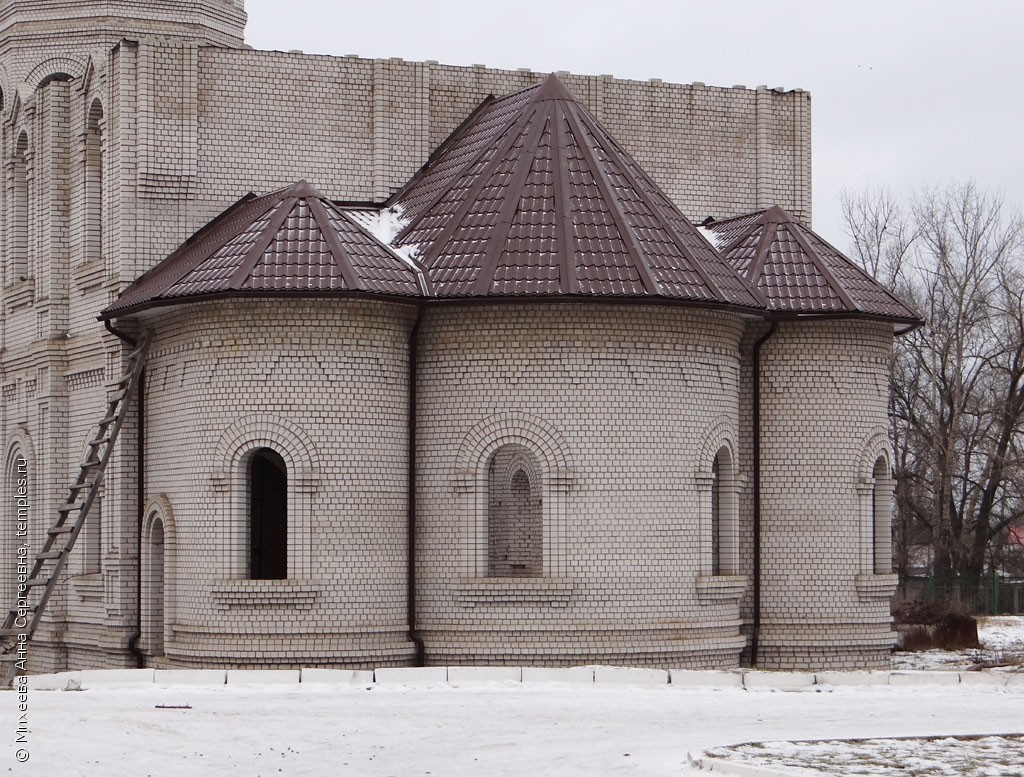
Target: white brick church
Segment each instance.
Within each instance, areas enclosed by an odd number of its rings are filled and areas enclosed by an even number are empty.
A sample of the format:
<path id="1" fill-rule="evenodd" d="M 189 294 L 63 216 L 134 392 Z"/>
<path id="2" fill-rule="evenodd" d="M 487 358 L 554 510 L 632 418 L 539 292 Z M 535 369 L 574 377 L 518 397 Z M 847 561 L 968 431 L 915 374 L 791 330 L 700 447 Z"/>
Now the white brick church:
<path id="1" fill-rule="evenodd" d="M 714 87 L 252 50 L 245 47 L 242 0 L 2 0 L 0 10 L 3 169 L 0 412 L 4 460 L 0 539 L 3 596 L 14 599 L 18 468 L 27 471 L 30 545 L 41 548 L 136 337 L 150 336 L 145 372 L 97 496 L 32 643 L 30 668 L 39 671 L 86 667 L 375 667 L 426 664 L 621 665 L 675 667 L 847 668 L 881 666 L 892 645 L 887 381 L 892 337 L 918 323 L 917 316 L 810 229 L 810 96 L 802 91 Z"/>

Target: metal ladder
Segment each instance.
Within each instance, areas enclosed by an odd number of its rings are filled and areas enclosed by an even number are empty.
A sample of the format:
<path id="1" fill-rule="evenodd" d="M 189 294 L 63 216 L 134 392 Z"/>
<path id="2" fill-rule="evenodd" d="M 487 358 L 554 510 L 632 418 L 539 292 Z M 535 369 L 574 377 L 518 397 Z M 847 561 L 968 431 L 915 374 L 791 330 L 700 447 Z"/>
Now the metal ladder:
<path id="1" fill-rule="evenodd" d="M 8 610 L 0 630 L 0 664 L 6 665 L 4 688 L 10 686 L 26 666 L 27 648 L 40 622 L 48 602 L 58 583 L 68 557 L 81 531 L 100 487 L 130 401 L 138 385 L 146 359 L 150 339 L 149 332 L 144 332 L 129 355 L 125 372 L 108 398 L 105 417 L 92 429 L 97 430 L 86 445 L 77 478 L 70 487 L 67 501 L 59 507 L 56 521 L 48 530 L 41 550 L 36 555 L 27 579 L 18 583 L 15 605 Z"/>

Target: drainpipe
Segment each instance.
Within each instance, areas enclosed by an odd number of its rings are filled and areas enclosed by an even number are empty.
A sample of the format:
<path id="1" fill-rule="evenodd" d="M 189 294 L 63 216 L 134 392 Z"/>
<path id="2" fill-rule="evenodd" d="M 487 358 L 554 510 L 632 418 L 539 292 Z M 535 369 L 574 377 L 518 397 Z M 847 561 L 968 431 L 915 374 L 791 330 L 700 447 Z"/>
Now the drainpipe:
<path id="1" fill-rule="evenodd" d="M 755 342 L 753 353 L 753 403 L 752 422 L 753 444 L 753 488 L 754 492 L 753 533 L 753 594 L 754 598 L 750 658 L 751 666 L 757 666 L 758 657 L 762 602 L 761 597 L 761 543 L 762 537 L 761 514 L 761 347 L 776 333 L 778 323 L 774 320 L 767 332 Z"/>
<path id="2" fill-rule="evenodd" d="M 408 638 L 415 646 L 414 666 L 425 666 L 425 644 L 417 629 L 417 594 L 416 543 L 417 503 L 416 498 L 417 392 L 419 332 L 425 313 L 425 307 L 421 304 L 417 309 L 416 317 L 409 335 L 408 352 L 408 396 L 407 505 L 407 620 Z"/>
<path id="3" fill-rule="evenodd" d="M 138 521 L 136 542 L 137 560 L 136 589 L 135 593 L 137 618 L 136 627 L 128 640 L 128 649 L 134 657 L 137 668 L 145 668 L 145 657 L 138 645 L 141 635 L 142 591 L 142 538 L 144 515 L 145 472 L 144 459 L 145 427 L 145 367 L 139 377 L 136 400 L 138 417 L 136 447 L 138 478 L 136 501 Z M 109 320 L 104 320 L 105 329 L 135 349 L 137 341 L 111 324 Z"/>

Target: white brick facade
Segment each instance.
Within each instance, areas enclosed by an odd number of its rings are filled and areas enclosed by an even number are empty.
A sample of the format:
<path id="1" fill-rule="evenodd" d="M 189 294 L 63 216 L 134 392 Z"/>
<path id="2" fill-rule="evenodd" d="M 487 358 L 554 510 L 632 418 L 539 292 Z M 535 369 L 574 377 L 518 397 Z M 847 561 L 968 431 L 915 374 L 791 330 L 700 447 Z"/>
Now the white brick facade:
<path id="1" fill-rule="evenodd" d="M 764 323 L 736 314 L 643 305 L 517 305 L 431 307 L 420 324 L 417 439 L 417 626 L 430 663 L 613 663 L 697 668 L 736 666 L 752 624 L 751 348 Z M 10 461 L 28 458 L 36 547 L 65 494 L 88 430 L 101 417 L 107 385 L 120 374 L 125 349 L 95 318 L 126 286 L 239 197 L 306 178 L 336 200 L 379 202 L 397 190 L 488 93 L 506 94 L 539 81 L 536 73 L 242 49 L 244 13 L 240 0 L 132 2 L 0 2 L 0 86 L 3 98 L 2 336 L 0 418 L 6 464 L 3 515 L 10 517 Z M 101 510 L 93 514 L 33 647 L 33 669 L 134 665 L 133 645 L 155 666 L 405 666 L 416 658 L 407 623 L 409 339 L 417 312 L 413 304 L 339 299 L 216 301 L 159 310 L 117 324 L 123 329 L 152 328 L 157 336 L 147 374 L 144 435 L 133 409 L 106 477 Z M 769 666 L 876 666 L 890 642 L 886 576 L 874 573 L 871 516 L 874 465 L 886 453 L 885 382 L 891 326 L 852 322 L 784 325 L 764 350 L 764 538 L 762 664 Z M 568 75 L 564 80 L 689 217 L 724 216 L 777 203 L 810 221 L 810 97 L 807 93 L 669 84 Z M 519 446 L 542 521 L 540 574 L 488 578 L 489 457 L 505 445 Z M 246 456 L 263 447 L 278 451 L 288 467 L 288 575 L 286 580 L 246 579 Z M 726 525 L 718 573 L 712 574 L 712 462 L 723 449 L 733 470 L 716 498 Z"/>

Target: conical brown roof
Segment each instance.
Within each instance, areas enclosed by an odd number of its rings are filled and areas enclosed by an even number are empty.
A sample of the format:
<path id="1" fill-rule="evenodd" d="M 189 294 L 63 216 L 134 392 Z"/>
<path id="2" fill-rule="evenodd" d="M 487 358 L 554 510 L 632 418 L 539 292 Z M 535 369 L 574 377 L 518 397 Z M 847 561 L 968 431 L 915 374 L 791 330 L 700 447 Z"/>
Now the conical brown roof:
<path id="1" fill-rule="evenodd" d="M 391 203 L 409 221 L 392 244 L 417 250 L 437 297 L 451 298 L 576 296 L 614 298 L 664 298 L 706 305 L 763 309 L 764 301 L 730 268 L 625 151 L 554 75 L 538 85 L 501 99 L 486 102 Z"/>
<path id="2" fill-rule="evenodd" d="M 720 253 L 730 265 L 755 287 L 766 300 L 770 311 L 779 313 L 814 314 L 872 317 L 915 326 L 921 323 L 920 317 L 888 290 L 835 248 L 780 207 L 775 207 L 709 224 L 705 227 L 716 236 Z"/>
<path id="3" fill-rule="evenodd" d="M 342 210 L 324 198 L 304 180 L 293 185 L 260 197 L 249 195 L 208 224 L 162 262 L 134 282 L 100 317 L 106 318 L 159 304 L 172 304 L 190 299 L 237 295 L 250 296 L 269 293 L 330 294 L 350 292 L 394 296 L 420 296 L 426 289 L 415 264 L 398 256 Z"/>

